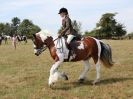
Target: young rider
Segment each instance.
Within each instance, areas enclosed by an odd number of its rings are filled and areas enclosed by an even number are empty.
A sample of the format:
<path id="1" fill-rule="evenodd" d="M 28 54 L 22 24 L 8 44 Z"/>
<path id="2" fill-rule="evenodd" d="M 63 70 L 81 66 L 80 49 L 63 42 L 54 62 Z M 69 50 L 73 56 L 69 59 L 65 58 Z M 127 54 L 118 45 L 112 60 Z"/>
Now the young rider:
<path id="1" fill-rule="evenodd" d="M 66 8 L 62 8 L 60 9 L 58 15 L 59 13 L 62 19 L 62 29 L 60 33 L 59 32 L 59 37 L 63 36 L 66 37 L 67 37 L 67 45 L 69 46 L 70 43 L 75 36 L 74 37 L 74 32 L 75 32 L 72 26 L 72 23 L 70 18 L 69 17 L 68 10 Z"/>

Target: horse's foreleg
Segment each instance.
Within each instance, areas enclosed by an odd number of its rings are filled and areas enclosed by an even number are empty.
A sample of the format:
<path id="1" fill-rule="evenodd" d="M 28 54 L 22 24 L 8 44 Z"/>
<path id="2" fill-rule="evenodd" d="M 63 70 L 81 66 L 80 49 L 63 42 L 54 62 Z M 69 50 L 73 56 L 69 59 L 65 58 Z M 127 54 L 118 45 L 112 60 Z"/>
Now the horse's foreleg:
<path id="1" fill-rule="evenodd" d="M 58 54 L 59 60 L 60 61 L 58 61 L 54 64 L 52 66 L 50 70 L 49 84 L 49 86 L 50 86 L 59 80 L 58 79 L 58 78 L 62 78 L 66 80 L 68 79 L 66 75 L 65 74 L 58 71 L 58 69 L 60 65 L 64 60 L 64 57 L 61 53 L 59 56 Z"/>
<path id="2" fill-rule="evenodd" d="M 84 68 L 79 78 L 79 82 L 82 83 L 85 79 L 87 73 L 91 66 L 88 60 L 83 61 L 84 63 Z"/>
<path id="3" fill-rule="evenodd" d="M 93 84 L 95 84 L 99 82 L 100 82 L 100 60 L 99 58 L 96 64 L 96 78 L 93 82 Z"/>
<path id="4" fill-rule="evenodd" d="M 58 68 L 61 63 L 59 60 L 58 62 L 57 62 L 54 64 L 52 66 L 50 70 L 49 84 L 50 87 L 54 82 L 56 82 L 58 80 L 60 73 L 59 75 Z"/>

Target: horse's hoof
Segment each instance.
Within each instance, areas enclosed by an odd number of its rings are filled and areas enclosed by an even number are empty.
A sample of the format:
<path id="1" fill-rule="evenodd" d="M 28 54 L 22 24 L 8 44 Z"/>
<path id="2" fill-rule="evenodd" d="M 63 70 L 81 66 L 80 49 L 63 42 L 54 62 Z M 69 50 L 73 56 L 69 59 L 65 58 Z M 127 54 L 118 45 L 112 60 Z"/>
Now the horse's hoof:
<path id="1" fill-rule="evenodd" d="M 95 85 L 101 81 L 98 79 L 95 80 L 91 83 L 94 85 Z"/>
<path id="2" fill-rule="evenodd" d="M 64 73 L 62 73 L 62 75 L 64 79 L 64 80 L 68 80 L 68 76 Z"/>
<path id="3" fill-rule="evenodd" d="M 81 79 L 79 79 L 78 82 L 80 83 L 84 83 L 85 79 L 83 78 Z"/>
<path id="4" fill-rule="evenodd" d="M 52 83 L 48 85 L 50 86 L 48 87 L 53 88 L 51 87 L 55 84 L 53 83 Z"/>
<path id="5" fill-rule="evenodd" d="M 67 80 L 68 80 L 68 76 L 66 74 L 64 79 Z"/>

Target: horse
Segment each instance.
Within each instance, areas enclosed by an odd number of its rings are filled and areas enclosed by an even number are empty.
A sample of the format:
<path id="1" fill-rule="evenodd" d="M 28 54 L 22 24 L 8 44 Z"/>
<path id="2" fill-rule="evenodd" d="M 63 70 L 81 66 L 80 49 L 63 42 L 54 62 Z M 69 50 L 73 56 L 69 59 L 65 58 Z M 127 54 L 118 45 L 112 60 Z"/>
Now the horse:
<path id="1" fill-rule="evenodd" d="M 23 41 L 24 41 L 26 45 L 27 41 L 27 37 L 26 36 L 22 36 L 18 35 L 17 38 L 18 42 L 22 43 L 20 42 Z"/>
<path id="2" fill-rule="evenodd" d="M 22 39 L 25 43 L 26 45 L 27 41 L 27 37 L 26 36 L 22 36 Z"/>
<path id="3" fill-rule="evenodd" d="M 50 33 L 46 30 L 45 31 L 41 31 L 37 33 L 33 34 L 33 39 L 32 39 L 34 47 L 34 53 L 37 57 L 38 56 L 44 51 L 48 48 L 50 52 L 51 56 L 55 62 L 52 66 L 50 70 L 50 74 L 48 82 L 48 84 L 50 87 L 54 85 L 54 83 L 58 81 L 59 78 L 61 78 L 65 80 L 69 80 L 68 79 L 67 75 L 63 72 L 59 72 L 58 69 L 60 65 L 64 62 L 72 62 L 83 61 L 84 63 L 84 68 L 81 74 L 78 79 L 79 82 L 82 83 L 85 81 L 87 73 L 91 67 L 89 61 L 91 57 L 93 59 L 96 66 L 96 78 L 93 82 L 94 85 L 100 81 L 100 61 L 102 62 L 104 66 L 109 68 L 113 66 L 114 64 L 113 60 L 112 59 L 112 52 L 111 47 L 100 40 L 97 39 L 92 37 L 85 37 L 80 40 L 77 41 L 77 40 L 72 41 L 70 45 L 71 51 L 69 51 L 65 43 L 65 41 L 64 37 L 58 38 L 55 40 L 53 40 L 53 38 Z M 65 57 L 67 53 L 68 57 Z"/>
<path id="4" fill-rule="evenodd" d="M 2 43 L 3 37 L 0 35 L 0 46 Z"/>
<path id="5" fill-rule="evenodd" d="M 8 44 L 8 39 L 11 39 L 11 36 L 5 35 L 3 35 L 3 39 L 5 42 L 5 44 Z"/>

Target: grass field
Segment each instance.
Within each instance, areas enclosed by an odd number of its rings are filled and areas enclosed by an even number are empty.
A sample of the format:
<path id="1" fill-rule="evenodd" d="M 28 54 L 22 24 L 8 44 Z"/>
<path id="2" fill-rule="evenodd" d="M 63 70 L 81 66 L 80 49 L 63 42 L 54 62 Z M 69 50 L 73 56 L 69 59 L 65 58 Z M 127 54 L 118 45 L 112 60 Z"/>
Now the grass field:
<path id="1" fill-rule="evenodd" d="M 70 63 L 66 63 L 62 64 L 59 70 L 64 72 L 68 75 L 69 79 L 68 81 L 59 80 L 59 82 L 55 84 L 54 88 L 53 89 L 49 88 L 47 82 L 48 82 L 49 72 L 51 66 L 54 61 L 51 58 L 48 51 L 44 52 L 43 54 L 38 57 L 33 54 L 33 50 L 31 41 L 30 40 L 28 44 L 18 44 L 17 46 L 17 50 L 14 50 L 10 42 L 8 45 L 3 44 L 0 48 L 0 99 L 133 99 L 133 40 L 120 40 L 122 41 L 116 40 L 105 40 L 105 42 L 110 44 L 112 48 L 113 52 L 113 60 L 117 63 L 110 69 L 109 69 L 103 66 L 101 66 L 101 82 L 96 85 L 92 85 L 91 83 L 95 78 L 95 67 L 92 60 L 91 61 L 92 67 L 88 74 L 87 79 L 87 81 L 83 84 L 79 84 L 77 81 L 83 67 L 83 66 L 82 62 Z"/>

